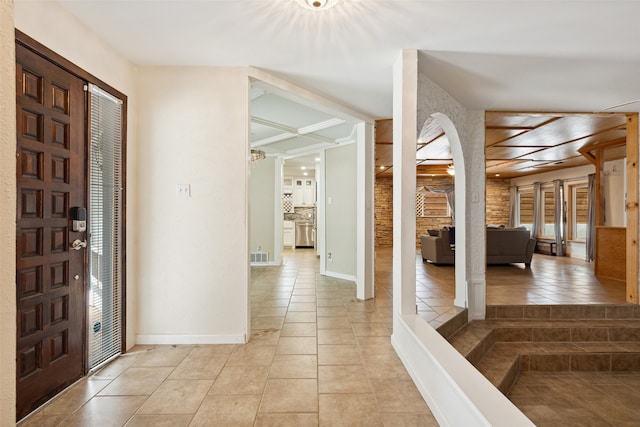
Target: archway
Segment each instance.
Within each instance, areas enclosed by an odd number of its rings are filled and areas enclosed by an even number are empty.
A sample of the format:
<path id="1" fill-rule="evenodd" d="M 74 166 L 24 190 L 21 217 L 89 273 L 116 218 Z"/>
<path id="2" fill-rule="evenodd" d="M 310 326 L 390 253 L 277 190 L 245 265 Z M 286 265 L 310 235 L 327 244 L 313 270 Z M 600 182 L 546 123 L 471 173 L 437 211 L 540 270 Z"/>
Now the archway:
<path id="1" fill-rule="evenodd" d="M 465 198 L 466 190 L 466 171 L 462 145 L 459 134 L 454 124 L 445 113 L 433 113 L 427 119 L 422 126 L 418 140 L 423 141 L 427 139 L 427 135 L 431 135 L 443 133 L 448 141 L 454 168 L 456 172 L 454 176 L 455 196 L 454 211 L 456 240 L 455 241 L 455 293 L 454 306 L 468 308 L 469 292 L 467 288 L 466 272 L 467 254 L 465 238 L 466 234 L 466 202 Z"/>

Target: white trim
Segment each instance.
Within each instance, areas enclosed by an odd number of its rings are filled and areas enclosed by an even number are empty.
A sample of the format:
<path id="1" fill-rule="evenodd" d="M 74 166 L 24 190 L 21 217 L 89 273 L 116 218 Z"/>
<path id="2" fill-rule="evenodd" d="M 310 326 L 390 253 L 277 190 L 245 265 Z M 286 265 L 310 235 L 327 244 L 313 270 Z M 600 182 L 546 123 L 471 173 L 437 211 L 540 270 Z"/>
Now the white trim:
<path id="1" fill-rule="evenodd" d="M 250 263 L 250 266 L 253 267 L 263 267 L 280 266 L 281 264 L 281 262 L 271 261 L 267 263 Z"/>
<path id="2" fill-rule="evenodd" d="M 324 275 L 326 276 L 335 278 L 349 281 L 356 282 L 356 276 L 352 275 L 348 275 L 346 274 L 328 271 L 325 271 Z"/>
<path id="3" fill-rule="evenodd" d="M 356 124 L 357 132 L 357 152 L 356 159 L 357 179 L 357 189 L 356 208 L 357 212 L 356 265 L 356 286 L 357 298 L 361 300 L 371 299 L 375 296 L 374 246 L 375 234 L 374 203 L 374 170 L 375 164 L 373 127 L 363 122 Z"/>
<path id="4" fill-rule="evenodd" d="M 534 426 L 532 422 L 506 397 L 499 391 L 437 332 L 430 325 L 417 315 L 395 316 L 393 321 L 394 331 L 390 341 L 440 426 L 491 426 L 495 427 Z"/>
<path id="5" fill-rule="evenodd" d="M 315 237 L 316 253 L 320 258 L 320 275 L 326 275 L 326 254 L 325 250 L 326 244 L 326 236 L 325 232 L 326 228 L 326 178 L 325 180 L 326 173 L 325 169 L 326 151 L 322 150 L 319 155 L 320 161 L 316 168 L 317 192 L 316 215 L 316 233 Z"/>
<path id="6" fill-rule="evenodd" d="M 346 120 L 338 118 L 334 118 L 321 122 L 315 123 L 298 129 L 298 134 L 303 135 L 325 129 L 337 126 L 346 123 Z"/>
<path id="7" fill-rule="evenodd" d="M 169 345 L 173 344 L 177 345 L 198 344 L 244 344 L 246 340 L 244 335 L 136 335 L 136 343 L 140 345 L 149 345 L 153 344 L 164 345 Z"/>
<path id="8" fill-rule="evenodd" d="M 283 221 L 284 221 L 282 196 L 283 196 L 282 186 L 283 180 L 283 163 L 281 157 L 276 157 L 274 164 L 274 205 L 275 209 L 274 220 L 274 237 L 273 260 L 268 264 L 278 266 L 282 264 L 283 232 Z"/>

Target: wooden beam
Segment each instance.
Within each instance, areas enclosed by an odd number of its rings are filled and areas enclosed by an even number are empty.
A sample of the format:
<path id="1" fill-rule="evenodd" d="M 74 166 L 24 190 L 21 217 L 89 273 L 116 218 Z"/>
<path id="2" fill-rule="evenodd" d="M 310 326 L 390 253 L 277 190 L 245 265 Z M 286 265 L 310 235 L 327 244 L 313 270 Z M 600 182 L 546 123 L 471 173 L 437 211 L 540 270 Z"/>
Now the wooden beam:
<path id="1" fill-rule="evenodd" d="M 627 188 L 626 203 L 627 235 L 626 233 L 626 300 L 631 303 L 638 304 L 638 273 L 639 269 L 638 248 L 638 223 L 639 217 L 638 206 L 639 196 L 638 191 L 639 131 L 638 113 L 627 114 L 626 169 L 626 184 Z"/>

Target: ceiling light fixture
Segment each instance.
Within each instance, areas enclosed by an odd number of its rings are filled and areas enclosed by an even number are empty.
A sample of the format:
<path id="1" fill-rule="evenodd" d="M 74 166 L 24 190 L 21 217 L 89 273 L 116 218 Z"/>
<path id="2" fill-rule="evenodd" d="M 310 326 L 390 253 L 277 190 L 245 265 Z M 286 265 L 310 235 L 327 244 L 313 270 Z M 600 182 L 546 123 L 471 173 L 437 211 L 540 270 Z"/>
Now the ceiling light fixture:
<path id="1" fill-rule="evenodd" d="M 258 161 L 266 158 L 266 154 L 265 152 L 261 150 L 251 149 L 251 162 L 256 162 Z"/>
<path id="2" fill-rule="evenodd" d="M 297 0 L 298 4 L 307 9 L 317 11 L 322 10 L 326 10 L 334 6 L 337 2 L 337 0 Z"/>

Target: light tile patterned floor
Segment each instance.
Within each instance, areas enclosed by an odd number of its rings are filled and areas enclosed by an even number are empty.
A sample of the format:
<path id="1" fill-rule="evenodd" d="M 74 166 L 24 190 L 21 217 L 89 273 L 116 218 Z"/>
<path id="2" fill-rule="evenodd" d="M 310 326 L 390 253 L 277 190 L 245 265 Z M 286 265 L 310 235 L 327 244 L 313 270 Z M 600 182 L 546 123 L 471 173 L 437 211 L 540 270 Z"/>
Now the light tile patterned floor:
<path id="1" fill-rule="evenodd" d="M 91 377 L 81 381 L 24 422 L 23 426 L 309 426 L 433 426 L 437 424 L 390 344 L 392 305 L 389 276 L 382 273 L 378 281 L 377 299 L 364 302 L 355 299 L 355 286 L 352 282 L 319 276 L 317 259 L 312 249 L 298 250 L 285 253 L 286 261 L 282 267 L 252 268 L 251 301 L 253 335 L 248 345 L 177 346 L 138 346 Z"/>
<path id="2" fill-rule="evenodd" d="M 376 248 L 376 299 L 364 302 L 356 301 L 354 283 L 318 275 L 318 261 L 312 250 L 300 249 L 286 253 L 283 267 L 252 268 L 251 299 L 253 337 L 248 345 L 176 346 L 139 346 L 90 377 L 81 381 L 24 422 L 22 426 L 289 426 L 326 426 L 355 425 L 378 426 L 433 426 L 437 424 L 389 343 L 392 321 L 392 265 L 391 248 Z M 624 283 L 594 278 L 591 264 L 576 259 L 553 257 L 535 254 L 530 270 L 517 265 L 487 267 L 487 304 L 624 303 Z M 427 264 L 417 255 L 416 301 L 420 315 L 436 327 L 454 315 L 454 267 Z M 514 390 L 514 398 L 525 404 L 524 411 L 538 422 L 556 419 L 540 417 L 534 395 L 540 395 L 536 382 L 553 383 L 553 376 L 532 376 Z M 606 393 L 626 392 L 629 385 L 637 386 L 638 382 L 620 385 L 621 378 L 614 378 Z M 625 397 L 638 407 L 636 391 Z"/>

